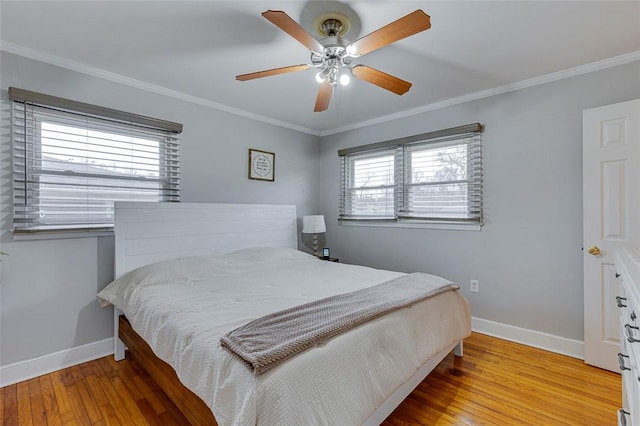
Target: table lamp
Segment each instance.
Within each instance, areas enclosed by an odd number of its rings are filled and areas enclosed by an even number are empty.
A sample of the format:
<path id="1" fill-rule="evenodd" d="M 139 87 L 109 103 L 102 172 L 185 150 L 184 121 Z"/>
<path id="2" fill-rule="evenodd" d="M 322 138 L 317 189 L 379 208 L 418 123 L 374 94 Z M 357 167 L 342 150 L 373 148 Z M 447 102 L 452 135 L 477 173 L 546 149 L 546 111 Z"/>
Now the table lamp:
<path id="1" fill-rule="evenodd" d="M 323 215 L 308 215 L 303 217 L 303 222 L 302 233 L 307 234 L 312 234 L 313 244 L 313 255 L 317 256 L 318 247 L 318 243 L 317 234 L 326 232 L 326 227 Z"/>

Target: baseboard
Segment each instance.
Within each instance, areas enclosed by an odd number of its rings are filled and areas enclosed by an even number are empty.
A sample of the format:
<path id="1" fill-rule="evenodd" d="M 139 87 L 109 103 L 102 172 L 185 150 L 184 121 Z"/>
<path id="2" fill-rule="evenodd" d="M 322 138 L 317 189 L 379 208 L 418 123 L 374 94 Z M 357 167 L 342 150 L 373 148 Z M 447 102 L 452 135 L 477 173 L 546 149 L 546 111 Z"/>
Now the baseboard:
<path id="1" fill-rule="evenodd" d="M 584 342 L 536 331 L 505 324 L 495 322 L 483 319 L 472 317 L 472 330 L 476 332 L 542 349 L 552 352 L 580 359 L 584 359 Z"/>
<path id="2" fill-rule="evenodd" d="M 2 387 L 33 378 L 75 365 L 113 354 L 113 337 L 99 341 L 46 355 L 32 359 L 18 362 L 0 367 L 0 387 Z M 584 342 L 561 337 L 540 332 L 478 318 L 472 318 L 472 329 L 476 332 L 531 346 L 580 359 L 584 359 Z"/>
<path id="3" fill-rule="evenodd" d="M 15 363 L 0 367 L 0 387 L 2 387 L 26 380 L 89 361 L 113 354 L 113 338 L 109 338 L 100 341 L 64 350 L 32 359 L 21 361 Z"/>

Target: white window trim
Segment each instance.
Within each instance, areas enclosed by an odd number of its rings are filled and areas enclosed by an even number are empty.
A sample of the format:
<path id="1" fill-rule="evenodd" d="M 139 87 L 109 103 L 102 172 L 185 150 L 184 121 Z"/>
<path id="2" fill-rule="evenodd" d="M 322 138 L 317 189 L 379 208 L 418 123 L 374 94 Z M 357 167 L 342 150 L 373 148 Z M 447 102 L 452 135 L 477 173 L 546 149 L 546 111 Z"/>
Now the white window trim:
<path id="1" fill-rule="evenodd" d="M 339 220 L 339 225 L 350 227 L 379 227 L 398 228 L 421 229 L 443 230 L 466 231 L 481 231 L 484 224 L 472 223 L 451 223 L 453 222 L 440 223 L 425 221 L 412 221 L 406 220 L 400 221 L 392 220 L 386 221 L 364 220 Z"/>
<path id="2" fill-rule="evenodd" d="M 45 232 L 23 233 L 13 233 L 13 241 L 49 240 L 54 239 L 72 239 L 94 237 L 113 237 L 114 233 L 113 230 L 104 230 L 98 231 L 84 230 L 75 232 L 57 231 L 49 233 Z"/>

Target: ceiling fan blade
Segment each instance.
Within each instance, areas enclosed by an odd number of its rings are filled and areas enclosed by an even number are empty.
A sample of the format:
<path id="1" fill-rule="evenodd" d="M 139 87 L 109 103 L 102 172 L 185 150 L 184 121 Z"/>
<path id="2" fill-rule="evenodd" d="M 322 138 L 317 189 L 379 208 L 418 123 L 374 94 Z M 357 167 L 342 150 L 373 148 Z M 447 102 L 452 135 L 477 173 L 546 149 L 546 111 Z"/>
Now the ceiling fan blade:
<path id="1" fill-rule="evenodd" d="M 352 69 L 353 73 L 357 78 L 368 82 L 390 91 L 399 95 L 406 93 L 411 88 L 412 83 L 408 82 L 396 77 L 365 65 L 355 65 Z"/>
<path id="2" fill-rule="evenodd" d="M 348 49 L 356 56 L 360 56 L 378 49 L 402 39 L 428 29 L 431 27 L 429 15 L 419 9 L 359 39 L 350 45 Z"/>
<path id="3" fill-rule="evenodd" d="M 245 81 L 265 77 L 281 74 L 292 72 L 308 70 L 311 66 L 303 64 L 301 65 L 297 65 L 278 68 L 245 74 L 240 75 L 236 76 L 236 80 Z"/>
<path id="4" fill-rule="evenodd" d="M 269 10 L 262 13 L 262 16 L 287 33 L 310 50 L 317 53 L 321 54 L 324 48 L 318 41 L 301 26 L 284 12 L 282 11 L 275 11 Z"/>
<path id="5" fill-rule="evenodd" d="M 333 87 L 328 81 L 324 81 L 320 86 L 317 97 L 314 109 L 314 112 L 319 112 L 327 110 L 329 105 L 333 89 Z"/>

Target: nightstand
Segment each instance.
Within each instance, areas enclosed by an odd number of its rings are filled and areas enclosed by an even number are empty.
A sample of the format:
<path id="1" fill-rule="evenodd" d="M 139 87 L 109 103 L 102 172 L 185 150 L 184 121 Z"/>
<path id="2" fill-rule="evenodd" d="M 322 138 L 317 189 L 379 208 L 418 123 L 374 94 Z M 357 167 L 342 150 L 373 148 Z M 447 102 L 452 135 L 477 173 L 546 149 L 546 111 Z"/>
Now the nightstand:
<path id="1" fill-rule="evenodd" d="M 328 261 L 333 262 L 339 263 L 339 258 L 337 258 L 331 257 L 327 259 L 328 258 L 323 258 L 322 256 L 318 256 L 319 259 Z"/>

